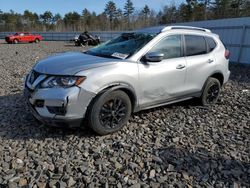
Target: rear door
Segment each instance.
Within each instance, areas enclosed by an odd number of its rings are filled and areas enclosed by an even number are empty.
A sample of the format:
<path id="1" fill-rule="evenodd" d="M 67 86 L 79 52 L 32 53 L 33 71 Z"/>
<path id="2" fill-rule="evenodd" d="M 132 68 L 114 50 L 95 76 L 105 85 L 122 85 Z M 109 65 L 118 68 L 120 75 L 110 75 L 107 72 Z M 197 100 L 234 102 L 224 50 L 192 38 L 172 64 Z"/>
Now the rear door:
<path id="1" fill-rule="evenodd" d="M 151 105 L 155 105 L 162 102 L 175 98 L 182 95 L 185 90 L 184 86 L 186 74 L 186 62 L 183 54 L 182 35 L 170 35 L 160 40 L 148 53 L 152 52 L 163 53 L 165 58 L 160 62 L 143 62 L 139 63 L 140 92 L 140 101 L 141 107 L 146 107 Z"/>
<path id="2" fill-rule="evenodd" d="M 184 35 L 185 39 L 185 53 L 187 65 L 187 76 L 186 83 L 185 85 L 188 93 L 194 93 L 199 92 L 201 91 L 204 84 L 207 79 L 215 69 L 216 67 L 215 58 L 212 52 L 209 51 L 208 45 L 206 41 L 206 37 L 199 35 Z"/>

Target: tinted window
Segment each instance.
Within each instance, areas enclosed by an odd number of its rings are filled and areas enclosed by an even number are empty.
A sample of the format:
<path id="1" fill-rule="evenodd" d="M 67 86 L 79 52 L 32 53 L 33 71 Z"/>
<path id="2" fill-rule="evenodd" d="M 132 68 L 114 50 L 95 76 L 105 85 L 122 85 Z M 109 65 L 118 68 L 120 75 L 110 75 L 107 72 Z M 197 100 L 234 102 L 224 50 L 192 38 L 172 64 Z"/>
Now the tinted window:
<path id="1" fill-rule="evenodd" d="M 207 53 L 206 42 L 204 38 L 205 37 L 200 36 L 188 35 L 185 36 L 186 48 L 186 55 L 189 56 L 205 54 Z"/>
<path id="2" fill-rule="evenodd" d="M 216 45 L 215 41 L 211 38 L 210 37 L 206 37 L 206 39 L 208 46 L 208 50 L 209 52 L 213 51 L 216 46 Z"/>
<path id="3" fill-rule="evenodd" d="M 179 35 L 175 35 L 173 36 L 169 36 L 162 40 L 155 46 L 149 51 L 152 52 L 159 52 L 164 54 L 164 59 L 167 59 L 180 57 L 182 56 L 181 49 L 181 36 Z"/>

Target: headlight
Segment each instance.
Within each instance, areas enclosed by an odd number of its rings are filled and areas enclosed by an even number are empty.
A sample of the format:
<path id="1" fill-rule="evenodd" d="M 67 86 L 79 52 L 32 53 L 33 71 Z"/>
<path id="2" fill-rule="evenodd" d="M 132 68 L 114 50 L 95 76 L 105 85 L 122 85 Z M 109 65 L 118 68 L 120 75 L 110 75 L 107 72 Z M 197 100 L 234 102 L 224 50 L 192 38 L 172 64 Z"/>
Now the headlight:
<path id="1" fill-rule="evenodd" d="M 77 86 L 81 84 L 86 78 L 87 77 L 73 76 L 52 76 L 54 77 L 50 77 L 45 80 L 41 85 L 43 88 L 61 87 L 67 88 L 68 87 Z"/>

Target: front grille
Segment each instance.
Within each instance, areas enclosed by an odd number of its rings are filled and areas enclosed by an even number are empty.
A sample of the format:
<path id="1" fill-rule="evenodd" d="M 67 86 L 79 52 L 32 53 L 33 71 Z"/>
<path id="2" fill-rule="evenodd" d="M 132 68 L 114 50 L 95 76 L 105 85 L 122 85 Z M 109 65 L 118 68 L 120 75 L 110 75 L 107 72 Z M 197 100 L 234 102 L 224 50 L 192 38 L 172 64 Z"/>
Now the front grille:
<path id="1" fill-rule="evenodd" d="M 31 75 L 30 76 L 30 77 L 29 81 L 32 85 L 35 81 L 41 74 L 35 71 L 32 71 Z"/>

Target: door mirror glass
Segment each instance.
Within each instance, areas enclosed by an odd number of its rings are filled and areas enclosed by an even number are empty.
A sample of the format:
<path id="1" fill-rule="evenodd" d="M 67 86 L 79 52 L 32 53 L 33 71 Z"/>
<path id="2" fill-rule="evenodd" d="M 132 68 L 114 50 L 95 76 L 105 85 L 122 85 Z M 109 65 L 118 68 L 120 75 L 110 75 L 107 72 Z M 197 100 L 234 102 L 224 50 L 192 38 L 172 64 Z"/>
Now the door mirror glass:
<path id="1" fill-rule="evenodd" d="M 164 56 L 164 54 L 163 53 L 155 52 L 151 52 L 147 54 L 146 54 L 144 59 L 149 62 L 159 62 L 163 60 Z"/>

